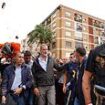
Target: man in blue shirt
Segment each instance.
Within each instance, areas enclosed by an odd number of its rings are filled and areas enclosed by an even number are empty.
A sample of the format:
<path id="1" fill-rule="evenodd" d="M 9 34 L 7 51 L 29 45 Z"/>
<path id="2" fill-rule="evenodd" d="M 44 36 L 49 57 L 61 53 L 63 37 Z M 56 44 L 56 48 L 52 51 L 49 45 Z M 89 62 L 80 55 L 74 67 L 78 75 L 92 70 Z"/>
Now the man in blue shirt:
<path id="1" fill-rule="evenodd" d="M 78 65 L 75 58 L 75 53 L 71 53 L 70 56 L 70 60 L 65 66 L 64 80 L 63 87 L 63 91 L 65 94 L 65 105 L 74 105 L 75 91 L 76 76 L 76 73 L 78 69 Z"/>

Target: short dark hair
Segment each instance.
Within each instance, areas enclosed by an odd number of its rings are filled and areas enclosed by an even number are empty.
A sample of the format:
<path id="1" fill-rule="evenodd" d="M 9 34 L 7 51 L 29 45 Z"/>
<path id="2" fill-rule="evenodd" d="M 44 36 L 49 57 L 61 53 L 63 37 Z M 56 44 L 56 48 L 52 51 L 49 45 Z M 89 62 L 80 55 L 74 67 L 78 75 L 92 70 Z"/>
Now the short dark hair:
<path id="1" fill-rule="evenodd" d="M 70 55 L 73 55 L 75 53 L 70 53 Z"/>
<path id="2" fill-rule="evenodd" d="M 24 52 L 24 56 L 31 56 L 31 52 L 27 50 Z"/>
<path id="3" fill-rule="evenodd" d="M 80 54 L 81 56 L 85 56 L 86 55 L 86 51 L 84 47 L 78 47 L 77 49 L 76 47 L 76 52 Z"/>

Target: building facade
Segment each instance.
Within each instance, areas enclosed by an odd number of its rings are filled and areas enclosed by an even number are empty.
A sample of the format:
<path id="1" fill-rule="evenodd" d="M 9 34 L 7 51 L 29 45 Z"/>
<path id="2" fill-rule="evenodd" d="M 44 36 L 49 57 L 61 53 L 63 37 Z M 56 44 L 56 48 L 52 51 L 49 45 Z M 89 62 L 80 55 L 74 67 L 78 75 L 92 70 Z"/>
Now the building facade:
<path id="1" fill-rule="evenodd" d="M 86 48 L 87 52 L 91 51 L 89 50 L 91 49 L 104 42 L 105 42 L 105 20 L 95 17 L 79 11 L 73 9 L 62 5 L 59 5 L 46 19 L 42 22 L 41 23 L 49 27 L 52 31 L 54 33 L 53 38 L 52 51 L 51 51 L 53 56 L 57 58 L 63 58 L 67 57 L 68 58 L 71 52 L 72 53 L 75 49 L 77 47 L 82 46 Z M 28 45 L 27 43 L 28 39 L 28 35 L 22 42 L 22 51 L 29 50 L 31 51 L 33 55 L 37 55 L 37 52 L 39 52 L 39 48 L 37 48 L 37 44 L 35 43 L 31 45 Z"/>
<path id="2" fill-rule="evenodd" d="M 62 5 L 59 5 L 42 23 L 43 24 L 49 27 L 54 33 L 54 37 L 52 47 L 52 53 L 54 57 L 60 58 L 69 57 L 70 53 L 74 51 L 76 47 L 83 46 L 85 47 L 88 52 L 89 52 L 89 50 L 100 44 L 104 42 L 105 38 L 104 33 L 105 24 L 105 20 L 101 19 L 95 17 L 81 12 L 70 8 Z"/>

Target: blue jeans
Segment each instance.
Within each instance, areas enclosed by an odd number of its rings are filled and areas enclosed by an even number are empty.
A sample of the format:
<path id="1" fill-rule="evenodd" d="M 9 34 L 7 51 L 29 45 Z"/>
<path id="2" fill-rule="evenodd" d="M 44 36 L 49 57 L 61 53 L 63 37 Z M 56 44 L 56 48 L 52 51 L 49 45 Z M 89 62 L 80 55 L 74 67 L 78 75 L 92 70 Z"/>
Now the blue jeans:
<path id="1" fill-rule="evenodd" d="M 32 91 L 30 91 L 29 96 L 29 101 L 28 99 L 29 105 L 33 105 L 33 95 Z"/>
<path id="2" fill-rule="evenodd" d="M 75 97 L 74 104 L 75 105 L 80 105 L 80 103 L 77 97 Z"/>
<path id="3" fill-rule="evenodd" d="M 12 96 L 14 100 L 17 104 L 18 105 L 25 105 L 25 101 L 23 96 L 21 94 L 20 96 L 12 94 L 11 96 Z"/>
<path id="4" fill-rule="evenodd" d="M 63 105 L 74 105 L 75 98 L 75 94 L 74 90 L 67 90 L 65 96 L 64 100 L 65 104 Z"/>

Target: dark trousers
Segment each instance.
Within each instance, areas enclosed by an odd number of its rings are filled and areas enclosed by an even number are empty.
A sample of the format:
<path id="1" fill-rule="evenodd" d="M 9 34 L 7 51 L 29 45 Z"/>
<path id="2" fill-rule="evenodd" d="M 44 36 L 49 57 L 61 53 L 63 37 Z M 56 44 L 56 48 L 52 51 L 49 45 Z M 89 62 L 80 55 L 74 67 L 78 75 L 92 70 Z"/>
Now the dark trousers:
<path id="1" fill-rule="evenodd" d="M 23 95 L 18 95 L 10 94 L 13 99 L 17 104 L 18 105 L 25 105 L 25 101 Z"/>
<path id="2" fill-rule="evenodd" d="M 33 105 L 34 95 L 32 89 L 30 89 L 29 92 L 26 105 Z M 34 103 L 35 105 L 35 100 Z"/>
<path id="3" fill-rule="evenodd" d="M 56 104 L 59 105 L 64 105 L 64 96 L 65 96 L 63 92 L 63 84 L 61 83 L 57 83 L 56 86 Z"/>
<path id="4" fill-rule="evenodd" d="M 64 105 L 74 105 L 75 95 L 75 91 L 73 90 L 68 89 L 66 92 L 64 100 Z"/>

